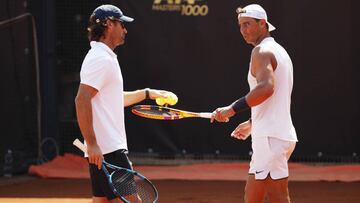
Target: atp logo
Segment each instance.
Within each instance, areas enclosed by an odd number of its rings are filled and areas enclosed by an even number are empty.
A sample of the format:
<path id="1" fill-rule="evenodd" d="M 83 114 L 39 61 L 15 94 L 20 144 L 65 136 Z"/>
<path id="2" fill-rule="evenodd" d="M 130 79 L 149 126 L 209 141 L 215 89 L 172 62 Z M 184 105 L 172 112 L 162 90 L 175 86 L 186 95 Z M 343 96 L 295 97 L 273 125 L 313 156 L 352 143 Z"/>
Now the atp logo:
<path id="1" fill-rule="evenodd" d="M 205 16 L 208 14 L 209 10 L 207 3 L 206 5 L 206 0 L 154 0 L 152 7 L 152 10 L 157 11 L 165 11 L 178 12 L 182 15 L 187 16 Z"/>

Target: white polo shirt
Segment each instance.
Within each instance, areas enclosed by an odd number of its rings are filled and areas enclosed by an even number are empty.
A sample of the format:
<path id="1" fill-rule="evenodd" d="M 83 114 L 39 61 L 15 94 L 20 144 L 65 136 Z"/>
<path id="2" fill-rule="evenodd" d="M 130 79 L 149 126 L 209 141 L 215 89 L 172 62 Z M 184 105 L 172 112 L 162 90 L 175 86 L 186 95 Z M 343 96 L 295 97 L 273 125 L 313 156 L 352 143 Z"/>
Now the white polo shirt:
<path id="1" fill-rule="evenodd" d="M 80 83 L 88 85 L 98 90 L 98 93 L 93 97 L 92 102 L 93 126 L 97 142 L 103 154 L 106 154 L 121 149 L 127 149 L 127 144 L 125 128 L 124 113 L 123 81 L 120 67 L 117 58 L 117 56 L 108 46 L 101 42 L 92 41 L 90 42 L 91 48 L 83 61 L 80 73 Z"/>

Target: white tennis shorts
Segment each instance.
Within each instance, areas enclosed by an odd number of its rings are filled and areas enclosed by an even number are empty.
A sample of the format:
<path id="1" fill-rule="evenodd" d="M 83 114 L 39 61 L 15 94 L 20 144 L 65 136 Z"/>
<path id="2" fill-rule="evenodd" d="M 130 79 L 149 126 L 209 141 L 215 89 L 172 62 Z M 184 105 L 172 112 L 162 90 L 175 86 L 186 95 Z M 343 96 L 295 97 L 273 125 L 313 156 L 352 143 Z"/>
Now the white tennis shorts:
<path id="1" fill-rule="evenodd" d="M 252 139 L 252 147 L 253 153 L 251 159 L 250 165 L 249 174 L 254 174 L 256 180 L 262 180 L 266 178 L 270 172 L 271 179 L 280 179 L 285 178 L 289 176 L 288 164 L 288 160 L 292 153 L 295 148 L 296 142 L 292 141 L 287 141 L 272 137 L 256 137 Z"/>

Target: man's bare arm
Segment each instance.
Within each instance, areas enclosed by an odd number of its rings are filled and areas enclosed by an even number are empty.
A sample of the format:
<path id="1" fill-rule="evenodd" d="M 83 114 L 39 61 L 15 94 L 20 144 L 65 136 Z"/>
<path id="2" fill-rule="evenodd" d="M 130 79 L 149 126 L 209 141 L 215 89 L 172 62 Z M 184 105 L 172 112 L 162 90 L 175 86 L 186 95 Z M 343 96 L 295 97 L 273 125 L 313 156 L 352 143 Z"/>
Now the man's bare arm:
<path id="1" fill-rule="evenodd" d="M 124 106 L 126 107 L 140 102 L 146 99 L 146 90 L 148 91 L 148 99 L 152 99 L 153 100 L 160 97 L 164 98 L 168 96 L 174 95 L 176 96 L 175 94 L 169 91 L 146 88 L 146 89 L 132 91 L 124 91 Z"/>
<path id="2" fill-rule="evenodd" d="M 275 85 L 274 76 L 274 71 L 276 67 L 276 62 L 275 58 L 271 52 L 262 50 L 255 48 L 252 54 L 252 61 L 251 72 L 256 79 L 257 83 L 256 87 L 252 90 L 246 95 L 246 101 L 250 107 L 258 105 L 263 102 L 273 94 Z"/>
<path id="3" fill-rule="evenodd" d="M 97 94 L 98 90 L 90 86 L 84 84 L 80 84 L 79 89 L 77 95 L 75 99 L 76 111 L 78 123 L 82 134 L 88 146 L 87 151 L 90 164 L 96 164 L 100 170 L 103 159 L 103 155 L 97 143 L 93 127 L 93 121 L 91 99 Z"/>

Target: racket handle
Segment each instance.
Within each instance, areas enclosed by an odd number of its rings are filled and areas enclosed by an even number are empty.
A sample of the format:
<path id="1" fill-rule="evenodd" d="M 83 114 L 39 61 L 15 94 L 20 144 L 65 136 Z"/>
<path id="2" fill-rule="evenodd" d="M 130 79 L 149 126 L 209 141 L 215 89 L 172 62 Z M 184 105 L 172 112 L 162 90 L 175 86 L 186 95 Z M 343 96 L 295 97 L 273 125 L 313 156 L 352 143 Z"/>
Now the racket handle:
<path id="1" fill-rule="evenodd" d="M 81 140 L 76 139 L 73 141 L 73 145 L 74 145 L 84 152 L 85 154 L 87 150 L 86 146 L 80 141 Z"/>
<path id="2" fill-rule="evenodd" d="M 203 118 L 207 118 L 210 119 L 212 114 L 213 113 L 199 113 L 199 117 Z"/>

